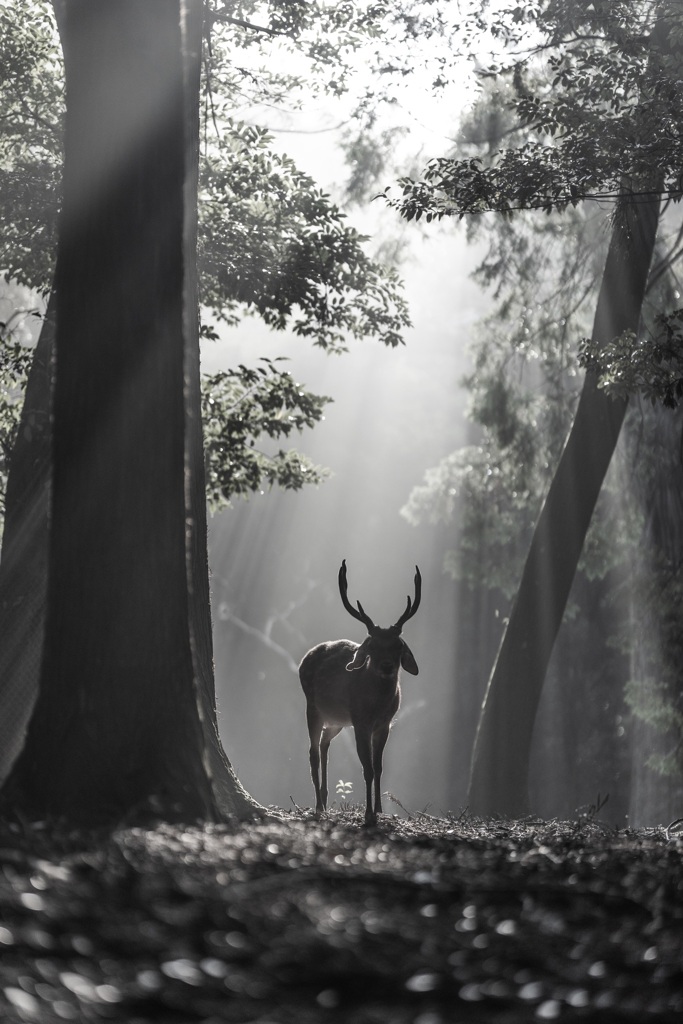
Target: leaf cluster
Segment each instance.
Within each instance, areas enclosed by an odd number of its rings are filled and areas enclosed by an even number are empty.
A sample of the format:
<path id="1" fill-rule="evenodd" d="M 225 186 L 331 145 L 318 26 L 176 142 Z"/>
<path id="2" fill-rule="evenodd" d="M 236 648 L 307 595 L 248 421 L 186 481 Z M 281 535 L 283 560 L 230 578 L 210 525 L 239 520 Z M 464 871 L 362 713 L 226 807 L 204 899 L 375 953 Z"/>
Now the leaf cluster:
<path id="1" fill-rule="evenodd" d="M 268 80 L 267 90 L 271 99 L 273 82 L 283 73 L 273 70 L 273 63 L 287 64 L 282 55 L 293 54 L 300 72 L 282 77 L 287 93 L 294 84 L 338 95 L 346 91 L 353 68 L 349 56 L 373 38 L 379 38 L 391 5 L 374 1 L 326 3 L 321 0 L 270 0 L 264 3 L 259 0 L 205 0 L 205 22 L 208 36 L 215 40 L 228 39 L 231 50 L 261 52 L 267 41 L 270 45 L 256 77 Z M 276 51 L 280 59 L 274 62 L 271 57 Z M 236 62 L 235 67 L 240 71 L 240 63 Z"/>
<path id="2" fill-rule="evenodd" d="M 483 586 L 487 589 L 500 591 L 510 599 L 517 587 L 525 537 L 529 537 L 537 511 L 537 499 L 530 487 L 533 467 L 502 455 L 487 436 L 481 444 L 466 447 L 448 455 L 437 466 L 426 470 L 423 484 L 415 487 L 401 513 L 410 522 L 452 523 L 456 515 L 460 530 L 458 545 L 446 552 L 444 566 L 450 574 L 473 588 Z M 517 538 L 520 546 L 516 549 L 510 538 Z"/>
<path id="3" fill-rule="evenodd" d="M 27 0 L 0 2 L 0 224 L 0 267 L 7 276 L 44 292 L 49 290 L 53 274 L 57 218 L 59 209 L 62 154 L 63 76 L 61 53 L 48 4 Z"/>
<path id="4" fill-rule="evenodd" d="M 604 243 L 597 217 L 573 209 L 552 220 L 530 212 L 512 220 L 486 218 L 477 236 L 489 244 L 474 277 L 492 292 L 495 304 L 491 313 L 477 326 L 471 350 L 472 370 L 461 381 L 469 397 L 467 413 L 476 443 L 445 457 L 438 466 L 427 471 L 423 484 L 414 489 L 402 513 L 411 521 L 458 522 L 457 547 L 446 554 L 446 566 L 453 575 L 475 588 L 495 589 L 510 598 L 516 590 L 528 541 L 574 413 L 580 382 L 576 360 L 577 343 L 590 321 Z M 596 542 L 586 560 L 589 567 L 602 562 L 602 545 Z"/>
<path id="5" fill-rule="evenodd" d="M 28 290 L 15 284 L 11 287 L 5 287 L 4 292 L 0 297 L 0 305 L 9 311 L 0 322 L 0 507 L 4 508 L 4 502 L 9 461 L 19 425 L 23 390 L 32 359 L 32 333 L 26 324 L 29 320 L 40 315 L 37 309 L 31 308 Z M 31 430 L 30 421 L 26 429 Z"/>
<path id="6" fill-rule="evenodd" d="M 625 332 L 597 350 L 590 339 L 583 339 L 578 353 L 581 365 L 598 376 L 598 386 L 608 394 L 620 397 L 639 394 L 653 405 L 659 402 L 666 408 L 675 409 L 683 397 L 683 308 L 660 314 L 655 317 L 655 335 Z"/>
<path id="7" fill-rule="evenodd" d="M 245 308 L 258 314 L 271 329 L 287 328 L 331 351 L 344 351 L 350 338 L 376 337 L 392 347 L 401 343 L 401 333 L 410 320 L 395 271 L 372 260 L 363 247 L 367 239 L 350 226 L 341 212 L 309 176 L 299 171 L 292 160 L 272 149 L 272 138 L 266 130 L 227 119 L 202 168 L 201 181 L 199 263 L 202 304 L 227 323 L 235 323 Z"/>
<path id="8" fill-rule="evenodd" d="M 420 179 L 405 178 L 399 181 L 400 197 L 392 197 L 387 189 L 384 198 L 408 220 L 430 220 L 494 210 L 507 216 L 520 209 L 560 210 L 586 199 L 613 201 L 625 191 L 635 201 L 652 201 L 661 191 L 678 201 L 681 196 L 680 168 L 683 164 L 683 86 L 680 73 L 680 40 L 683 29 L 680 9 L 674 3 L 586 4 L 573 0 L 565 4 L 550 2 L 539 6 L 529 47 L 481 72 L 486 80 L 501 84 L 507 114 L 517 130 L 511 140 L 486 161 L 479 156 L 437 157 L 428 163 Z M 500 15 L 502 23 L 514 27 L 522 20 L 519 6 L 506 6 Z"/>
<path id="9" fill-rule="evenodd" d="M 256 446 L 259 439 L 279 440 L 323 420 L 324 407 L 331 399 L 308 392 L 279 364 L 283 361 L 263 358 L 256 367 L 240 366 L 205 378 L 202 401 L 208 500 L 215 510 L 228 505 L 233 495 L 244 496 L 257 491 L 266 483 L 270 486 L 276 484 L 284 489 L 297 490 L 307 483 L 319 483 L 327 473 L 296 451 L 279 449 L 266 452 Z"/>

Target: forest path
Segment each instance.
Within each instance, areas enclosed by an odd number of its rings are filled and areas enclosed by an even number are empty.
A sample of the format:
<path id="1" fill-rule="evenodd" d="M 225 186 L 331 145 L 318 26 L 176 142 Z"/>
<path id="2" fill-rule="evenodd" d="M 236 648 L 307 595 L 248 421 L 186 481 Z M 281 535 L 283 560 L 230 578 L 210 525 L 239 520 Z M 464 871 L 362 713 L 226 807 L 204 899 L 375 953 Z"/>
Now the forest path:
<path id="1" fill-rule="evenodd" d="M 109 837 L 49 835 L 45 829 L 0 825 L 0 1018 L 5 1022 L 113 1021 L 123 1024 L 219 1022 L 366 1024 L 438 1024 L 442 1022 L 613 1021 L 675 1021 L 683 1014 L 683 840 L 660 829 L 614 831 L 589 818 L 559 822 L 383 817 L 377 829 L 362 829 L 360 812 L 345 809 L 318 821 L 302 812 L 251 825 L 125 829 Z"/>

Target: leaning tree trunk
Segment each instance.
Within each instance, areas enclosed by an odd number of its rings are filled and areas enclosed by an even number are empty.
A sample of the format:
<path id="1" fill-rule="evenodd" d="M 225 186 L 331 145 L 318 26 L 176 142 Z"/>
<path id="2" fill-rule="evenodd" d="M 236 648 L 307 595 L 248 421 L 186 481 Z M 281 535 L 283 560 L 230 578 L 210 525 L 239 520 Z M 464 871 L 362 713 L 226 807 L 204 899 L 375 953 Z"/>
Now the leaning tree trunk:
<path id="1" fill-rule="evenodd" d="M 540 515 L 511 612 L 486 691 L 475 738 L 470 777 L 468 800 L 470 812 L 480 815 L 500 813 L 516 817 L 528 812 L 528 768 L 533 727 L 545 675 L 597 498 L 615 448 L 627 406 L 627 398 L 609 398 L 598 387 L 595 375 L 587 372 L 573 424 Z M 635 203 L 624 194 L 615 223 L 600 289 L 593 331 L 593 344 L 599 348 L 626 330 L 637 332 L 659 218 L 659 201 Z"/>
<path id="2" fill-rule="evenodd" d="M 71 0 L 59 9 L 66 78 L 65 170 L 57 272 L 52 505 L 48 550 L 48 583 L 44 649 L 38 696 L 24 746 L 6 785 L 7 799 L 31 814 L 58 816 L 81 822 L 113 821 L 136 812 L 186 819 L 250 813 L 257 807 L 236 781 L 218 741 L 214 709 L 200 418 L 195 253 L 201 0 Z"/>

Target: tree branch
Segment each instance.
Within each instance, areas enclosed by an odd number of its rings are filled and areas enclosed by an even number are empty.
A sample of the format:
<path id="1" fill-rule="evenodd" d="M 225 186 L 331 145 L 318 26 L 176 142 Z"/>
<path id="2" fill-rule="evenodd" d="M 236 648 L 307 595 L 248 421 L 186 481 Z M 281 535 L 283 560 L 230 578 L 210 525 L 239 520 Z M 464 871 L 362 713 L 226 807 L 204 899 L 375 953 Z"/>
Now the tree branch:
<path id="1" fill-rule="evenodd" d="M 267 26 L 260 25 L 223 13 L 211 12 L 207 19 L 212 23 L 219 22 L 229 24 L 251 31 L 263 33 L 273 37 L 285 37 L 290 38 L 288 33 L 273 29 Z"/>

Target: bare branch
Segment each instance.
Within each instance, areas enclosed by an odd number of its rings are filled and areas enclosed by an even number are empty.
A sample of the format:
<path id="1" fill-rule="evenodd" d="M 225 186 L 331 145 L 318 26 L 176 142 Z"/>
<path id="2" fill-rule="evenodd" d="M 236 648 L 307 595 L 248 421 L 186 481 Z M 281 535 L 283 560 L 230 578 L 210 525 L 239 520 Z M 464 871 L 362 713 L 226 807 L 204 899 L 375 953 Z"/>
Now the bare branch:
<path id="1" fill-rule="evenodd" d="M 257 639 L 269 649 L 285 661 L 289 670 L 294 674 L 298 674 L 298 664 L 289 651 L 270 637 L 267 632 L 252 626 L 234 614 L 226 602 L 221 602 L 219 609 L 219 616 L 222 621 L 229 621 L 247 634 Z"/>
<path id="2" fill-rule="evenodd" d="M 266 34 L 272 37 L 289 37 L 288 33 L 273 29 L 267 26 L 252 23 L 240 18 L 236 18 L 225 13 L 212 12 L 209 17 L 211 23 L 217 22 L 234 25 L 247 30 Z"/>

